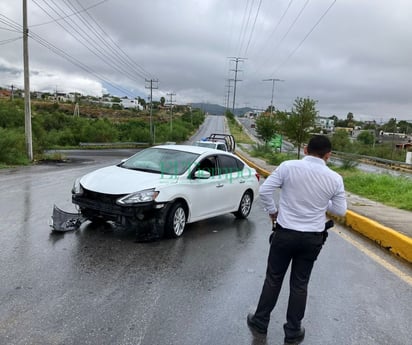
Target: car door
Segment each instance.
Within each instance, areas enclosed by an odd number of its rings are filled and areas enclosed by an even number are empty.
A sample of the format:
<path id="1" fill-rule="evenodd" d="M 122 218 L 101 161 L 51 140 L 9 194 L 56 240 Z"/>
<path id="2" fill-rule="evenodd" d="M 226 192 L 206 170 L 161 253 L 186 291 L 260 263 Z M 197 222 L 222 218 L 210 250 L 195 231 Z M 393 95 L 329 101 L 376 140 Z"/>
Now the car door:
<path id="1" fill-rule="evenodd" d="M 212 217 L 221 213 L 224 190 L 222 182 L 217 178 L 218 170 L 216 156 L 214 155 L 210 155 L 200 161 L 192 171 L 189 181 L 192 193 L 190 209 L 191 211 L 191 221 Z M 210 178 L 194 178 L 195 171 L 204 170 L 210 173 Z"/>
<path id="2" fill-rule="evenodd" d="M 234 157 L 230 155 L 222 155 L 217 155 L 218 171 L 216 178 L 222 185 L 221 189 L 224 191 L 221 195 L 221 213 L 229 212 L 237 210 L 241 198 L 246 188 L 246 181 L 241 172 L 243 168 L 244 164 Z"/>

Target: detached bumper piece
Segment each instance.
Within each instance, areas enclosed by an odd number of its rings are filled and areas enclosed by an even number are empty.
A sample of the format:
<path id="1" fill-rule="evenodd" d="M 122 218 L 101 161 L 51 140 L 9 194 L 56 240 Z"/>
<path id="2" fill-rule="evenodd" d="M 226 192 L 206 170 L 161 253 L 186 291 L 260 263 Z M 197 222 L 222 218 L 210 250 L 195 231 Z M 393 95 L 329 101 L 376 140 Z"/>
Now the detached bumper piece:
<path id="1" fill-rule="evenodd" d="M 66 212 L 62 210 L 55 205 L 54 204 L 53 210 L 53 214 L 51 218 L 51 223 L 50 225 L 53 231 L 60 232 L 64 232 L 77 230 L 80 226 L 86 219 L 79 213 L 72 213 Z"/>

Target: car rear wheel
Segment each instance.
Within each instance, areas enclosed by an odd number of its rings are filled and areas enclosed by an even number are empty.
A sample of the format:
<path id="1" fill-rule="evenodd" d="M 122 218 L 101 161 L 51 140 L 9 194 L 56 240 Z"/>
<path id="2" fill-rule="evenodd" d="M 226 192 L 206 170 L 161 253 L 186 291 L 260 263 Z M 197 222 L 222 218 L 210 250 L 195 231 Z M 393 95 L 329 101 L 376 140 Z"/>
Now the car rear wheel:
<path id="1" fill-rule="evenodd" d="M 241 198 L 239 206 L 238 211 L 234 212 L 235 217 L 240 219 L 244 219 L 247 218 L 251 210 L 253 199 L 252 194 L 250 191 L 246 191 Z"/>
<path id="2" fill-rule="evenodd" d="M 181 237 L 183 233 L 186 225 L 186 212 L 181 202 L 176 202 L 178 203 L 173 204 L 170 209 L 166 217 L 165 226 L 165 232 L 168 237 L 176 238 Z"/>

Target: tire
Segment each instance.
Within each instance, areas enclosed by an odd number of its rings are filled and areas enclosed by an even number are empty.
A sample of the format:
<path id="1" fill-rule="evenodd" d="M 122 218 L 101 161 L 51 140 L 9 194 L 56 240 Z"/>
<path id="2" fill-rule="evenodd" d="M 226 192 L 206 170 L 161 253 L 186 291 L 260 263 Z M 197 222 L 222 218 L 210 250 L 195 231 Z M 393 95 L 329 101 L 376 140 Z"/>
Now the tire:
<path id="1" fill-rule="evenodd" d="M 181 237 L 184 231 L 186 224 L 187 216 L 186 211 L 182 203 L 178 202 L 173 204 L 167 214 L 165 221 L 165 232 L 166 236 L 172 238 L 176 238 Z"/>
<path id="2" fill-rule="evenodd" d="M 246 191 L 243 195 L 240 201 L 238 210 L 234 213 L 235 217 L 239 219 L 246 219 L 251 211 L 253 199 L 252 194 L 250 191 Z"/>

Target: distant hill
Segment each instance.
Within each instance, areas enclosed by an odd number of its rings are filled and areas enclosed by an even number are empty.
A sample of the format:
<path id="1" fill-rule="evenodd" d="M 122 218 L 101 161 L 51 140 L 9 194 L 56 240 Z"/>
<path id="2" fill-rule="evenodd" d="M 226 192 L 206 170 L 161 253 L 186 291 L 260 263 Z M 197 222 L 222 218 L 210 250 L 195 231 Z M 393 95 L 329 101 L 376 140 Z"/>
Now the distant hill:
<path id="1" fill-rule="evenodd" d="M 203 110 L 205 112 L 209 114 L 218 115 L 224 115 L 226 109 L 227 108 L 217 104 L 203 103 L 193 103 L 190 105 L 194 108 L 199 108 Z M 237 116 L 245 114 L 247 112 L 255 110 L 252 108 L 246 107 L 242 107 L 244 108 L 236 108 L 234 112 L 235 115 Z"/>

